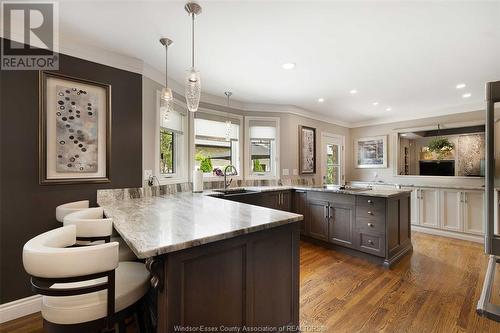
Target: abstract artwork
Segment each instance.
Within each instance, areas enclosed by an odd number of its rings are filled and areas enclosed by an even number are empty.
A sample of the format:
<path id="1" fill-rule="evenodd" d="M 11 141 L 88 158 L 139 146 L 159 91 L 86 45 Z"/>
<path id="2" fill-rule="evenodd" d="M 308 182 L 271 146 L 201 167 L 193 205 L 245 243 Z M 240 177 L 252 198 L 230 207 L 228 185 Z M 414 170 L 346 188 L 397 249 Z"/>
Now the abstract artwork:
<path id="1" fill-rule="evenodd" d="M 314 174 L 316 171 L 316 132 L 315 128 L 308 127 L 304 126 L 299 126 L 299 168 L 300 174 Z"/>
<path id="2" fill-rule="evenodd" d="M 97 96 L 84 90 L 73 87 L 56 85 L 57 103 L 54 107 L 53 112 L 56 112 L 56 121 L 57 125 L 56 134 L 57 157 L 56 168 L 56 172 L 96 172 L 98 165 L 97 155 L 98 153 L 98 109 Z"/>
<path id="3" fill-rule="evenodd" d="M 387 140 L 386 136 L 380 136 L 378 137 L 366 138 L 362 138 L 355 140 L 354 149 L 355 147 L 356 168 L 387 168 Z"/>
<path id="4" fill-rule="evenodd" d="M 111 87 L 109 85 L 66 76 L 49 72 L 40 72 L 40 158 L 40 184 L 62 184 L 88 182 L 98 183 L 109 182 L 109 169 L 111 117 L 110 98 Z"/>
<path id="5" fill-rule="evenodd" d="M 457 150 L 458 160 L 458 169 L 457 176 L 484 176 L 485 145 L 485 134 L 480 134 L 460 135 L 458 138 Z"/>

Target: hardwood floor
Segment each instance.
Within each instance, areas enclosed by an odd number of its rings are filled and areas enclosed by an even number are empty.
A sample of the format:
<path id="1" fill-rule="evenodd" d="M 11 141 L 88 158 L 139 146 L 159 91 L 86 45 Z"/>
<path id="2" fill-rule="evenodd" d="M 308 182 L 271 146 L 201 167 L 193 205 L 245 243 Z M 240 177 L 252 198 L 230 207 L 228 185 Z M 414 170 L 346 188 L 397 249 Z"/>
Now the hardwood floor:
<path id="1" fill-rule="evenodd" d="M 300 310 L 301 324 L 304 332 L 314 332 L 308 328 L 319 329 L 326 332 L 500 332 L 500 323 L 477 316 L 475 312 L 476 305 L 482 287 L 487 261 L 480 244 L 417 233 L 412 233 L 414 252 L 404 258 L 392 270 L 386 270 L 367 261 L 305 242 L 301 243 Z M 19 333 L 33 333 L 43 332 L 40 314 L 35 314 L 0 325 L 0 332 Z M 497 303 L 500 303 L 500 288 L 494 291 Z M 500 273 L 497 269 L 496 285 L 500 286 Z"/>

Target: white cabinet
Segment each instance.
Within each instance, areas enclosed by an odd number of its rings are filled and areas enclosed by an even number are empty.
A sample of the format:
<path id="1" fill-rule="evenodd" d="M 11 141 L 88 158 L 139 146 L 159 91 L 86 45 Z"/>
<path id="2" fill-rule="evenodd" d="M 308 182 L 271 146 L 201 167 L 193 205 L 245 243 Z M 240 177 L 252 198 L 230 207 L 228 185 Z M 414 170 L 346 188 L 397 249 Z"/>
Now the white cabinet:
<path id="1" fill-rule="evenodd" d="M 417 188 L 412 191 L 412 208 L 411 216 L 412 224 L 457 232 L 461 232 L 480 235 L 484 234 L 484 212 L 483 208 L 484 202 L 484 191 L 449 189 L 425 188 Z"/>
<path id="2" fill-rule="evenodd" d="M 468 191 L 463 193 L 463 211 L 464 217 L 463 221 L 464 225 L 464 232 L 478 234 L 484 234 L 484 208 L 483 210 L 484 202 L 484 191 Z"/>
<path id="3" fill-rule="evenodd" d="M 462 217 L 463 213 L 462 200 L 463 194 L 460 190 L 444 189 L 440 191 L 440 203 L 441 212 L 440 216 L 441 226 L 444 229 L 455 231 L 462 231 Z"/>
<path id="4" fill-rule="evenodd" d="M 418 220 L 420 225 L 430 227 L 439 227 L 439 213 L 438 215 L 439 207 L 439 190 L 428 188 L 424 189 L 419 189 L 417 195 L 419 200 L 418 207 Z"/>

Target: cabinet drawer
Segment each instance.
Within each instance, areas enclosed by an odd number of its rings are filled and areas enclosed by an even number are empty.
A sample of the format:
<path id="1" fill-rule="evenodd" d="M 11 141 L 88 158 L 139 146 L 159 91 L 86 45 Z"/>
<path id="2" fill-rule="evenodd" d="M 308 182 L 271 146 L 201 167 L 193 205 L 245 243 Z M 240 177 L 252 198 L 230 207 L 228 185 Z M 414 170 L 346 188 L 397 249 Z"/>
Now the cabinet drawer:
<path id="1" fill-rule="evenodd" d="M 327 201 L 331 203 L 348 204 L 354 204 L 355 202 L 355 198 L 353 195 L 347 194 L 342 194 L 329 192 L 309 191 L 308 190 L 308 195 L 307 193 L 308 198 L 315 200 L 323 200 Z"/>
<path id="2" fill-rule="evenodd" d="M 356 228 L 360 231 L 372 232 L 378 233 L 385 234 L 385 219 L 380 218 L 376 218 L 356 217 Z"/>
<path id="3" fill-rule="evenodd" d="M 359 250 L 368 253 L 384 257 L 385 255 L 385 238 L 382 236 L 374 235 L 366 233 L 358 233 L 358 242 Z"/>
<path id="4" fill-rule="evenodd" d="M 357 196 L 356 199 L 356 205 L 358 206 L 369 207 L 375 209 L 380 209 L 385 210 L 386 199 L 384 198 L 375 197 L 367 196 Z"/>
<path id="5" fill-rule="evenodd" d="M 364 218 L 374 220 L 374 221 L 385 220 L 386 215 L 385 208 L 374 207 L 358 206 L 356 208 L 356 217 L 359 218 Z"/>

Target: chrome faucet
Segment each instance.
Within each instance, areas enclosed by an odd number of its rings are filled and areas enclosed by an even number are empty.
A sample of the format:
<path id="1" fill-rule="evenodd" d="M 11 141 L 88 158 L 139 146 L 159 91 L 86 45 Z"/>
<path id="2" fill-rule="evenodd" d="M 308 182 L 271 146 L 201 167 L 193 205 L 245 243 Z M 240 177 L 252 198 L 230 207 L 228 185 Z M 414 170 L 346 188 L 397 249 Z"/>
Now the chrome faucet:
<path id="1" fill-rule="evenodd" d="M 237 175 L 237 171 L 235 167 L 232 165 L 227 165 L 224 169 L 224 189 L 227 189 L 230 185 L 232 181 L 232 177 L 228 183 L 227 180 L 227 173 L 228 169 L 232 169 L 234 172 L 235 173 L 231 173 L 230 176 L 235 175 Z"/>

